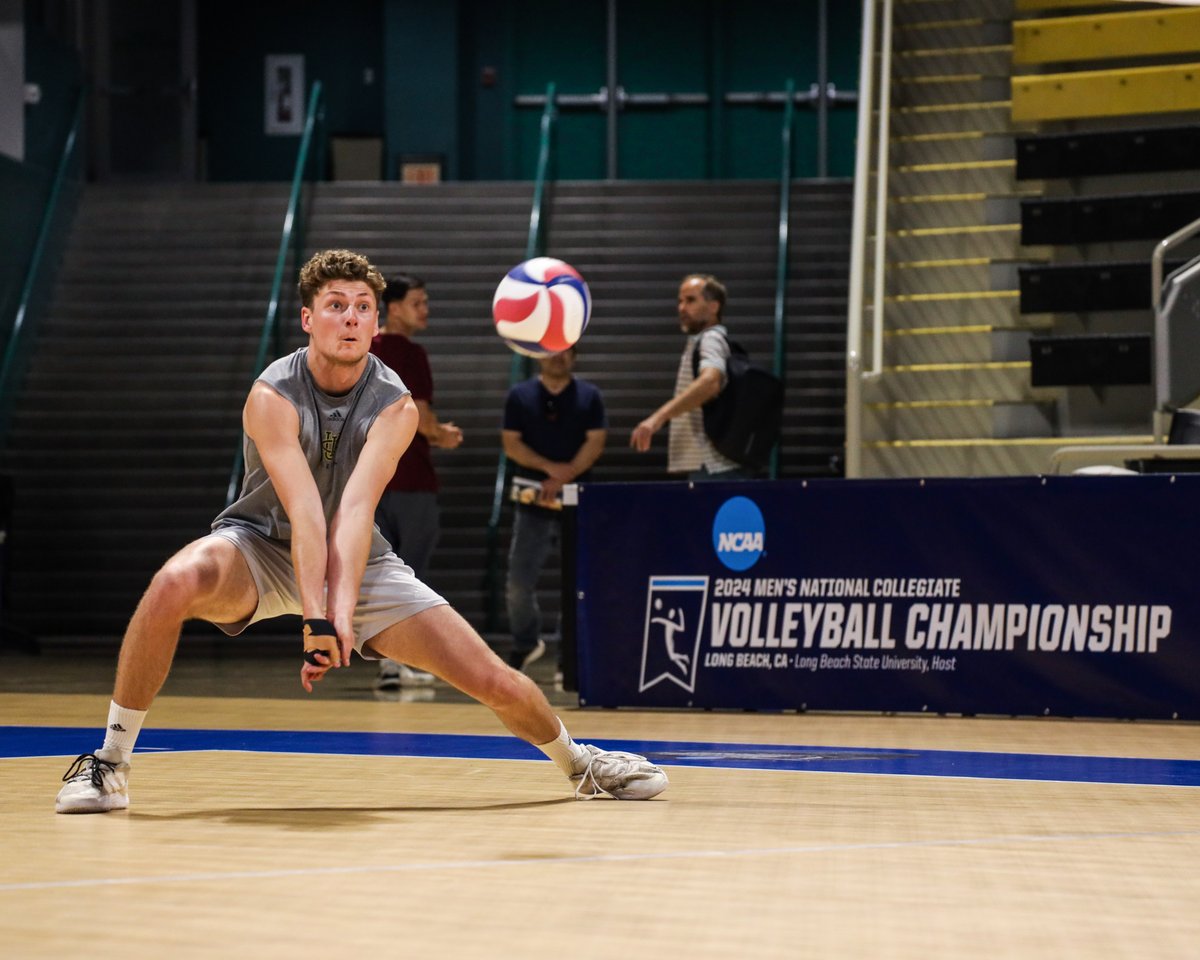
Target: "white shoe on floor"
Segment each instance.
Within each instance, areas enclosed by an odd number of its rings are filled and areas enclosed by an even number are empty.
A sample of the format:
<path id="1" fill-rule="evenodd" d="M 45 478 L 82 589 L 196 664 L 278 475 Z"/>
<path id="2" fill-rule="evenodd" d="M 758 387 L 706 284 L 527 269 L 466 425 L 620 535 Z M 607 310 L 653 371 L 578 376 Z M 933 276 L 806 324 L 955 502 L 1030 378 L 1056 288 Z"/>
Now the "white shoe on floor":
<path id="1" fill-rule="evenodd" d="M 128 782 L 130 764 L 112 758 L 106 759 L 105 751 L 101 750 L 94 754 L 86 754 L 78 756 L 62 779 L 65 783 L 57 795 L 56 812 L 62 814 L 85 813 L 97 813 L 126 809 L 129 805 Z"/>
<path id="2" fill-rule="evenodd" d="M 435 678 L 432 674 L 416 670 L 408 666 L 385 659 L 380 661 L 379 670 L 375 685 L 377 690 L 392 690 L 404 687 L 419 687 L 430 686 L 435 682 Z"/>
<path id="3" fill-rule="evenodd" d="M 605 751 L 593 745 L 580 744 L 589 753 L 580 763 L 577 773 L 569 779 L 576 784 L 575 795 L 577 799 L 591 799 L 598 796 L 608 796 L 615 799 L 634 800 L 650 799 L 665 790 L 669 784 L 665 772 L 640 755 L 619 751 Z"/>

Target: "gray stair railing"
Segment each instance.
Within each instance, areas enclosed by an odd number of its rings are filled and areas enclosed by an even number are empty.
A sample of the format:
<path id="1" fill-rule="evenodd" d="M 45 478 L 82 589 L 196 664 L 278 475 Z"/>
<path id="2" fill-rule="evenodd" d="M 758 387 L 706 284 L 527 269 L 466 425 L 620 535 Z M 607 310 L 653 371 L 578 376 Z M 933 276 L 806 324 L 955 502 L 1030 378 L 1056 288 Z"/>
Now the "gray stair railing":
<path id="1" fill-rule="evenodd" d="M 891 43 L 893 0 L 863 0 L 862 43 L 860 66 L 859 97 L 846 350 L 845 477 L 860 477 L 862 468 L 862 385 L 864 378 L 878 376 L 882 370 L 884 291 L 890 102 Z M 867 217 L 871 202 L 867 194 L 872 175 L 870 147 L 873 141 L 876 148 L 874 171 L 875 187 L 874 261 L 870 304 L 872 308 L 872 355 L 869 369 L 864 370 L 863 349 L 863 323 L 867 298 L 866 281 Z M 881 19 L 878 71 L 875 60 L 876 19 Z M 876 80 L 879 85 L 879 107 L 876 115 L 872 109 L 873 91 Z"/>
<path id="2" fill-rule="evenodd" d="M 1200 352 L 1200 256 L 1174 271 L 1163 281 L 1163 262 L 1168 252 L 1200 233 L 1200 218 L 1167 236 L 1155 246 L 1151 263 L 1151 292 L 1155 326 L 1154 353 L 1155 408 L 1153 416 L 1153 433 L 1157 444 L 1165 437 L 1168 418 L 1173 410 L 1190 402 L 1200 393 L 1200 365 L 1195 361 Z"/>
<path id="3" fill-rule="evenodd" d="M 792 160 L 794 105 L 794 80 L 789 78 L 786 82 L 784 115 L 781 130 L 781 163 L 775 298 L 774 305 L 774 345 L 773 372 L 785 383 L 787 272 L 790 231 L 790 190 L 792 175 Z M 769 465 L 769 478 L 774 479 L 778 477 L 780 450 L 778 441 L 771 453 Z"/>

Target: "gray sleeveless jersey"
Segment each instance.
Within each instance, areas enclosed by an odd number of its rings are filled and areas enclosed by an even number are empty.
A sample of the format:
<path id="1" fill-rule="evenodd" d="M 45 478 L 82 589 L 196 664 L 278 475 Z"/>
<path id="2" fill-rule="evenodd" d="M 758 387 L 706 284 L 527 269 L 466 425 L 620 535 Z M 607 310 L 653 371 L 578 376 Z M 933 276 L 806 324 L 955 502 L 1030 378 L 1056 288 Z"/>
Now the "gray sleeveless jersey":
<path id="1" fill-rule="evenodd" d="M 410 392 L 399 377 L 375 356 L 369 354 L 367 367 L 356 385 L 344 396 L 330 396 L 317 387 L 307 366 L 307 346 L 270 364 L 258 378 L 290 402 L 299 416 L 299 439 L 322 500 L 327 527 L 336 511 L 346 485 L 358 461 L 369 430 L 382 410 Z M 272 539 L 290 543 L 292 526 L 252 440 L 243 434 L 245 469 L 240 498 L 217 517 L 211 529 L 233 526 L 248 527 Z M 373 535 L 370 558 L 381 556 L 391 548 L 376 527 Z"/>

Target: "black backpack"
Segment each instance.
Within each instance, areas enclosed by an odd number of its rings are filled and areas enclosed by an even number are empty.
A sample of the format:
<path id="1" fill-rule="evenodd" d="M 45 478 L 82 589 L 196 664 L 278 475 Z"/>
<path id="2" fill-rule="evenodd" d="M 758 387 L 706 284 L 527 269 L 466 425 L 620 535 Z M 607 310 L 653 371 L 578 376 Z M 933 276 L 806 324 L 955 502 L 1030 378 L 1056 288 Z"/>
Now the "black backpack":
<path id="1" fill-rule="evenodd" d="M 740 344 L 726 337 L 730 352 L 726 367 L 726 386 L 720 393 L 702 407 L 704 430 L 716 450 L 724 456 L 744 466 L 761 469 L 768 463 L 772 450 L 780 439 L 783 409 L 783 382 L 771 372 L 754 364 Z M 699 374 L 699 341 L 692 355 L 693 377 Z"/>

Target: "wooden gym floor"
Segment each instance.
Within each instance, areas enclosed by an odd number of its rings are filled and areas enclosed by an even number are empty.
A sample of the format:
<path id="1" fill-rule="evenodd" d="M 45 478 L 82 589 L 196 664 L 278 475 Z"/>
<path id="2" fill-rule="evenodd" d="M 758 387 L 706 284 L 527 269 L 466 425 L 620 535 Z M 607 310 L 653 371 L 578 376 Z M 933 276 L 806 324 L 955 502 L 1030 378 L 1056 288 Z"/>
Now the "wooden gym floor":
<path id="1" fill-rule="evenodd" d="M 576 739 L 645 751 L 668 769 L 672 787 L 646 803 L 575 802 L 557 769 L 504 731 L 490 713 L 447 690 L 380 701 L 371 693 L 372 668 L 358 660 L 309 698 L 300 689 L 290 648 L 250 650 L 187 641 L 167 687 L 150 714 L 134 761 L 129 812 L 96 816 L 57 816 L 52 808 L 60 777 L 74 755 L 98 747 L 111 681 L 113 651 L 46 650 L 40 657 L 0 653 L 0 954 L 7 958 L 113 955 L 124 957 L 409 957 L 998 958 L 1197 957 L 1200 945 L 1200 727 L 1186 724 L 819 714 L 688 713 L 581 710 L 550 684 L 551 661 L 534 666 Z"/>

